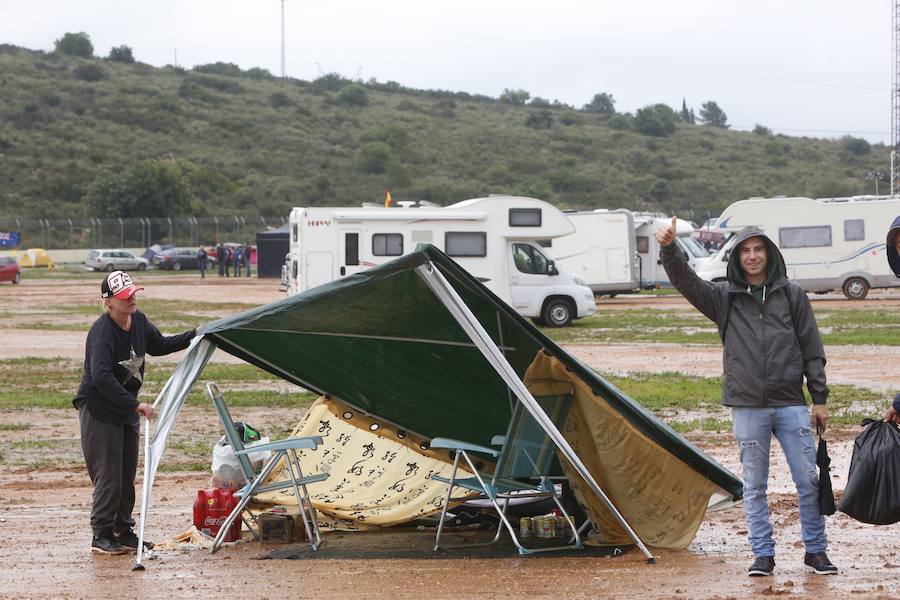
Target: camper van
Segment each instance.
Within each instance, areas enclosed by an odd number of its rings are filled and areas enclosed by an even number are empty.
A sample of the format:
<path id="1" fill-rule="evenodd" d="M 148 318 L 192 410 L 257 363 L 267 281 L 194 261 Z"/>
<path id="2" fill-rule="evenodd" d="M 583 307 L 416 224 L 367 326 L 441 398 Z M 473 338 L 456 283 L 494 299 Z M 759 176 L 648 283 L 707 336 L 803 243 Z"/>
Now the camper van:
<path id="1" fill-rule="evenodd" d="M 570 272 L 582 278 L 596 295 L 627 293 L 640 291 L 640 279 L 635 237 L 635 225 L 632 213 L 625 209 L 610 210 L 599 209 L 591 211 L 565 212 L 575 228 L 574 233 L 552 240 L 550 251 L 558 263 L 562 263 Z"/>
<path id="2" fill-rule="evenodd" d="M 636 247 L 639 257 L 639 275 L 642 289 L 653 289 L 659 287 L 672 287 L 659 257 L 659 245 L 656 239 L 656 232 L 661 228 L 671 224 L 671 218 L 657 213 L 634 213 Z M 710 258 L 709 254 L 699 242 L 692 235 L 695 229 L 688 221 L 676 219 L 676 244 L 685 254 L 691 267 L 697 271 Z"/>
<path id="3" fill-rule="evenodd" d="M 290 214 L 290 246 L 286 287 L 289 295 L 359 272 L 413 251 L 419 243 L 433 244 L 451 257 L 522 315 L 549 326 L 566 326 L 574 319 L 591 315 L 595 309 L 593 293 L 578 278 L 546 256 L 538 242 L 567 235 L 575 229 L 560 209 L 538 199 L 508 196 L 492 196 L 467 200 L 445 207 L 426 202 L 399 202 L 396 208 L 366 203 L 363 207 L 295 207 Z"/>
<path id="4" fill-rule="evenodd" d="M 898 287 L 900 282 L 889 269 L 886 258 L 885 240 L 890 223 L 900 212 L 900 196 L 858 196 L 841 198 L 815 199 L 804 197 L 753 198 L 732 203 L 722 214 L 717 223 L 718 230 L 732 234 L 750 225 L 760 227 L 779 248 L 785 260 L 788 277 L 808 291 L 821 293 L 840 288 L 848 299 L 864 299 L 871 288 Z M 699 276 L 709 281 L 725 280 L 727 263 L 734 244 L 733 234 L 720 251 L 697 270 Z"/>

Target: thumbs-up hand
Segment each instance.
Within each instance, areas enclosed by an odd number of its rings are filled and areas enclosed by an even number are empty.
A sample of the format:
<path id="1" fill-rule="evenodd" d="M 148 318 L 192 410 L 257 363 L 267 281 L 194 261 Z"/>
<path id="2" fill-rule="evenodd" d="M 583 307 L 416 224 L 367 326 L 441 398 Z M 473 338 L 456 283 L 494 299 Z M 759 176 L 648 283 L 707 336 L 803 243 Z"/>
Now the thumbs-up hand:
<path id="1" fill-rule="evenodd" d="M 673 215 L 670 224 L 664 226 L 657 230 L 656 234 L 656 238 L 660 246 L 670 246 L 674 241 L 676 234 L 676 223 L 677 217 Z"/>

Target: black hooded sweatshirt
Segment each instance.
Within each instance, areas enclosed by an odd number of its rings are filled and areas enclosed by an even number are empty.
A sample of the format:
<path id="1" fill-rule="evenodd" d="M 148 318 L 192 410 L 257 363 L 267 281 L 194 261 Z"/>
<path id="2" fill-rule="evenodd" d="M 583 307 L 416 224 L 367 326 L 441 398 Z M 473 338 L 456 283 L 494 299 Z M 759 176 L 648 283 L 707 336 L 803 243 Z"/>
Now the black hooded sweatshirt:
<path id="1" fill-rule="evenodd" d="M 120 328 L 107 313 L 102 315 L 92 326 L 86 342 L 83 378 L 72 404 L 79 409 L 85 406 L 92 416 L 100 421 L 117 424 L 138 426 L 140 417 L 135 411 L 139 403 L 137 397 L 142 384 L 145 354 L 160 356 L 186 348 L 195 334 L 195 329 L 173 336 L 163 336 L 141 311 L 135 311 L 132 316 L 132 326 L 128 332 Z"/>
<path id="2" fill-rule="evenodd" d="M 825 404 L 828 396 L 824 367 L 826 362 L 823 346 L 809 300 L 801 287 L 787 279 L 783 257 L 775 244 L 757 227 L 747 227 L 738 234 L 728 265 L 727 282 L 708 282 L 699 278 L 690 267 L 675 244 L 662 248 L 660 253 L 663 265 L 672 283 L 692 305 L 717 325 L 724 346 L 723 359 L 724 374 L 722 404 L 729 406 L 756 407 L 802 405 L 806 403 L 802 388 L 804 375 L 814 404 Z M 739 247 L 745 240 L 757 236 L 762 238 L 767 248 L 767 278 L 762 286 L 750 286 L 740 266 Z"/>

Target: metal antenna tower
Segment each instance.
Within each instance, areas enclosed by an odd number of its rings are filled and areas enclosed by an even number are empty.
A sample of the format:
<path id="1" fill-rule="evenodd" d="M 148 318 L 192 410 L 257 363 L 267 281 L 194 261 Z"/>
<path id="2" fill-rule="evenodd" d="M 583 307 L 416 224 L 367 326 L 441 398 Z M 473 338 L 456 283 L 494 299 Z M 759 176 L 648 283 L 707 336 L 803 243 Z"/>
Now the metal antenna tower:
<path id="1" fill-rule="evenodd" d="M 286 76 L 285 69 L 285 43 L 284 10 L 284 0 L 281 0 L 281 76 L 283 80 Z"/>
<path id="2" fill-rule="evenodd" d="M 900 157 L 898 153 L 900 149 L 900 0 L 894 0 L 892 8 L 892 82 L 891 115 L 892 120 L 891 135 L 891 195 L 897 194 L 900 190 Z"/>

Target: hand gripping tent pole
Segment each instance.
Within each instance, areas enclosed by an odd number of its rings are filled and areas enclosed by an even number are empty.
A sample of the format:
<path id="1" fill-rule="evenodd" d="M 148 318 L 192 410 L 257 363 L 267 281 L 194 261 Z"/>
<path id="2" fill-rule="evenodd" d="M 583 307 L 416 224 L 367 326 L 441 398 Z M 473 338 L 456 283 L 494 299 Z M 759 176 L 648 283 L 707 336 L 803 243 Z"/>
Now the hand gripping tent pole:
<path id="1" fill-rule="evenodd" d="M 193 338 L 184 357 L 153 403 L 154 410 L 160 405 L 155 432 L 151 439 L 149 419 L 145 424 L 144 474 L 143 482 L 138 545 L 136 560 L 133 570 L 145 570 L 142 562 L 146 519 L 150 501 L 150 490 L 165 447 L 167 437 L 174 424 L 175 419 L 193 385 L 215 349 L 214 345 L 202 336 Z"/>
<path id="2" fill-rule="evenodd" d="M 656 560 L 599 485 L 584 465 L 560 432 L 541 408 L 487 332 L 455 290 L 432 262 L 416 267 L 417 273 L 448 310 L 488 361 L 523 405 L 541 426 L 568 460 L 644 554 L 648 561 L 655 564 Z"/>

